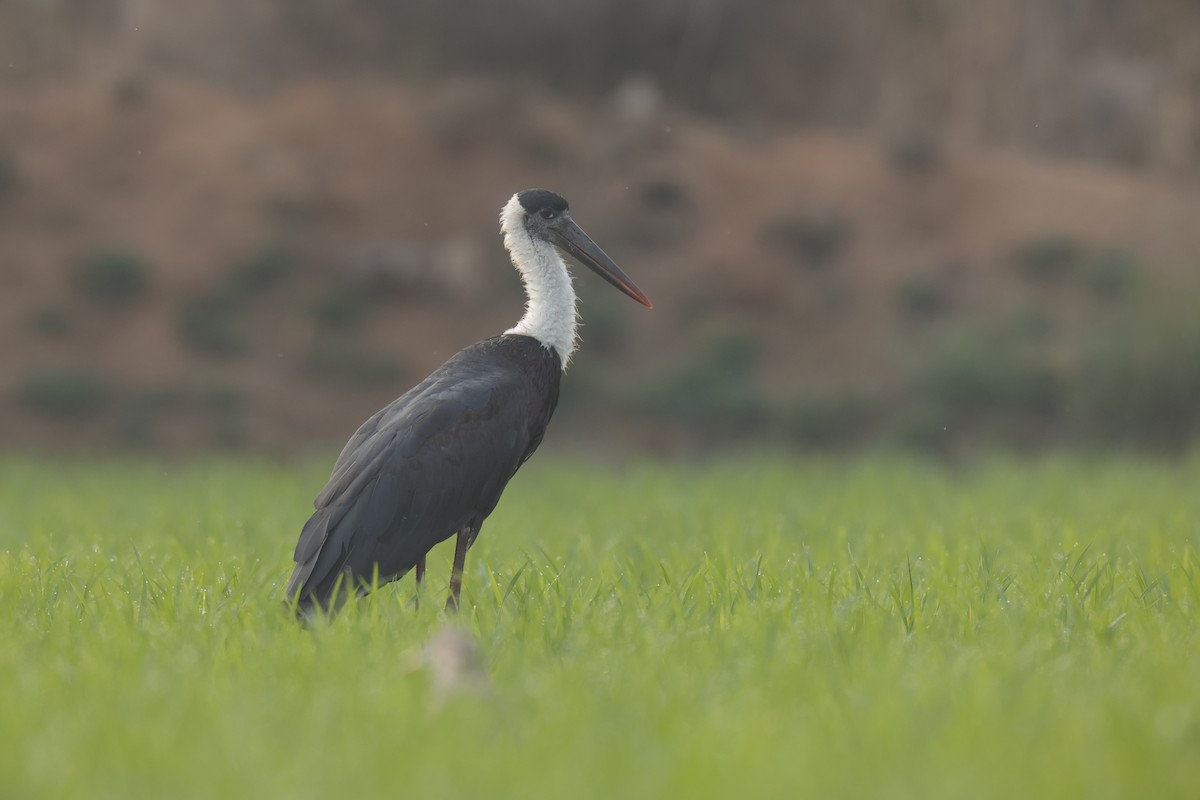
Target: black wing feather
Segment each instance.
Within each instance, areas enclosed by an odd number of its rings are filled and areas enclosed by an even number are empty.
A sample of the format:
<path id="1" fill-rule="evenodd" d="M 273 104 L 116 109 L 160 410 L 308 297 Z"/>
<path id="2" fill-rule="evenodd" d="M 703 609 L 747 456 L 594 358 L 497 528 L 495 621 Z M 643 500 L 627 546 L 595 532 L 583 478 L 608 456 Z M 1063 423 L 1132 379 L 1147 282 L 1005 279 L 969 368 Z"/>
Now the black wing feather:
<path id="1" fill-rule="evenodd" d="M 477 527 L 495 506 L 506 483 L 537 446 L 557 398 L 557 358 L 551 392 L 539 386 L 521 369 L 480 351 L 482 343 L 459 354 L 431 376 L 365 422 L 351 438 L 337 460 L 329 481 L 314 502 L 315 512 L 303 528 L 294 553 L 296 564 L 288 589 L 289 598 L 299 596 L 300 603 L 328 605 L 341 574 L 359 582 L 392 580 L 406 573 L 433 546 L 467 525 Z"/>

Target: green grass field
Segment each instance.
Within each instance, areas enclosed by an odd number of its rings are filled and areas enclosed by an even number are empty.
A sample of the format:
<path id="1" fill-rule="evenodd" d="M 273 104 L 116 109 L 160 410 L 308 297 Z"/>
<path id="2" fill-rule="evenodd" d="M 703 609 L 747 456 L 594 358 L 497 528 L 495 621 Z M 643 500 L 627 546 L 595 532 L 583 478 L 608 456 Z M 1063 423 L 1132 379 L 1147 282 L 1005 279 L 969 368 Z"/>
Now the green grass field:
<path id="1" fill-rule="evenodd" d="M 413 609 L 411 578 L 350 607 L 334 621 L 303 629 L 280 605 L 292 547 L 328 465 L 322 458 L 295 465 L 216 459 L 195 464 L 0 460 L 0 795 L 7 797 L 434 797 L 514 798 L 807 797 L 986 798 L 1040 797 L 1196 797 L 1200 779 L 1200 458 L 1177 464 L 1074 458 L 986 461 L 963 469 L 889 457 L 823 462 L 740 458 L 696 468 L 639 463 L 619 470 L 542 455 L 516 479 L 468 559 L 463 613 L 449 622 L 442 612 L 451 544 L 435 551 L 421 608 Z M 449 624 L 477 639 L 488 678 L 444 696 L 419 656 L 424 643 Z"/>

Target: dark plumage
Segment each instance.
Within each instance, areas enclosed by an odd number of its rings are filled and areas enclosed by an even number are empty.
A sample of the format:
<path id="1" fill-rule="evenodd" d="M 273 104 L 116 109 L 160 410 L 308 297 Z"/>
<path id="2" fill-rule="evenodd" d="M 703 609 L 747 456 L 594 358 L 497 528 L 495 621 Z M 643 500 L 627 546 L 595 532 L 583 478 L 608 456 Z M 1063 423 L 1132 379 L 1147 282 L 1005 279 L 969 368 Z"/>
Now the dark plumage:
<path id="1" fill-rule="evenodd" d="M 315 511 L 302 530 L 294 552 L 295 567 L 286 591 L 302 614 L 314 607 L 334 609 L 352 592 L 365 592 L 374 582 L 392 582 L 415 568 L 418 584 L 423 578 L 426 553 L 437 543 L 458 534 L 447 608 L 457 608 L 465 555 L 513 475 L 538 447 L 557 403 L 561 373 L 575 346 L 575 299 L 570 277 L 555 247 L 561 247 L 625 293 L 649 307 L 651 302 L 572 220 L 566 200 L 548 190 L 528 190 L 513 196 L 501 213 L 501 226 L 508 249 L 530 296 L 525 315 L 513 330 L 463 349 L 422 382 L 366 421 L 351 438 L 338 458 L 328 483 L 314 501 Z"/>
<path id="2" fill-rule="evenodd" d="M 336 462 L 330 480 L 315 501 L 316 511 L 305 525 L 294 553 L 296 566 L 286 591 L 303 606 L 329 603 L 339 579 L 345 584 L 371 581 L 377 576 L 380 583 L 398 579 L 419 563 L 433 546 L 464 529 L 472 542 L 512 476 L 537 448 L 557 403 L 562 365 L 556 353 L 530 336 L 502 335 L 465 348 L 422 382 L 367 420 L 348 442 Z"/>
<path id="3" fill-rule="evenodd" d="M 545 209 L 549 209 L 557 213 L 569 211 L 569 205 L 565 198 L 551 191 L 543 189 L 531 189 L 517 193 L 517 199 L 526 212 L 533 214 Z"/>

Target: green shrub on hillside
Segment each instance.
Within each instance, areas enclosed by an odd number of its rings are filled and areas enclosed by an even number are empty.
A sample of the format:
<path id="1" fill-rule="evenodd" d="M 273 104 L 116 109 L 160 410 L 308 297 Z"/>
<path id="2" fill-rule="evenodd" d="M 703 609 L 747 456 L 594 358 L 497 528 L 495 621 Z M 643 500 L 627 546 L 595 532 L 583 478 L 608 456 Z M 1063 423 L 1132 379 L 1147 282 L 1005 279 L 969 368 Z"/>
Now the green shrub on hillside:
<path id="1" fill-rule="evenodd" d="M 1082 439 L 1098 442 L 1148 446 L 1171 451 L 1183 451 L 1200 436 L 1200 320 L 1173 314 L 1156 314 L 1159 308 L 1129 315 L 1100 329 L 1083 353 L 1072 402 L 1075 422 Z"/>
<path id="2" fill-rule="evenodd" d="M 731 332 L 712 337 L 699 347 L 694 354 L 675 369 L 647 386 L 640 396 L 638 405 L 644 411 L 656 416 L 670 417 L 685 423 L 741 429 L 760 427 L 768 421 L 771 415 L 770 403 L 758 380 L 758 369 L 761 353 L 761 342 L 751 334 L 743 332 Z"/>
<path id="3" fill-rule="evenodd" d="M 941 407 L 960 418 L 970 418 L 983 415 L 1001 414 L 1019 417 L 1035 417 L 1056 412 L 1061 405 L 1063 393 L 1062 382 L 1053 369 L 1038 355 L 1022 351 L 1002 340 L 967 337 L 951 343 L 933 358 L 924 374 L 924 386 Z"/>
<path id="4" fill-rule="evenodd" d="M 184 342 L 200 352 L 226 358 L 239 356 L 250 350 L 251 338 L 246 316 L 251 307 L 265 295 L 283 283 L 294 271 L 295 259 L 291 249 L 273 243 L 240 260 L 222 274 L 214 286 L 201 294 L 185 299 L 180 307 L 177 322 L 177 332 Z"/>
<path id="5" fill-rule="evenodd" d="M 859 391 L 808 395 L 793 402 L 784 416 L 784 428 L 792 439 L 803 446 L 831 448 L 850 445 L 867 439 L 873 433 L 878 412 L 878 402 L 867 393 Z"/>
<path id="6" fill-rule="evenodd" d="M 150 282 L 150 271 L 143 259 L 130 251 L 115 247 L 106 247 L 88 254 L 73 267 L 72 278 L 77 291 L 92 302 L 112 307 L 126 306 L 142 298 L 148 290 Z"/>
<path id="7" fill-rule="evenodd" d="M 309 305 L 309 314 L 319 329 L 330 331 L 346 331 L 359 327 L 369 318 L 376 305 L 376 294 L 361 286 L 340 284 L 332 286 L 314 298 Z"/>
<path id="8" fill-rule="evenodd" d="M 1030 342 L 1003 326 L 997 329 L 962 331 L 940 348 L 935 349 L 917 369 L 914 397 L 898 414 L 896 425 L 901 439 L 913 444 L 928 445 L 940 450 L 959 440 L 992 439 L 999 444 L 1040 444 L 1042 435 L 1061 419 L 1069 389 L 1063 376 L 1051 365 L 1046 347 Z"/>
<path id="9" fill-rule="evenodd" d="M 1014 255 L 1017 266 L 1022 274 L 1029 280 L 1033 282 L 1046 284 L 1059 282 L 1078 268 L 1084 257 L 1083 247 L 1075 239 L 1062 235 L 1048 234 L 1033 239 L 1018 247 Z"/>
<path id="10" fill-rule="evenodd" d="M 344 336 L 327 335 L 319 337 L 314 341 L 305 358 L 305 365 L 310 375 L 321 380 L 351 388 L 370 389 L 396 385 L 406 373 L 400 363 L 390 356 L 376 352 L 362 344 Z"/>
<path id="11" fill-rule="evenodd" d="M 614 293 L 606 292 L 589 292 L 583 294 L 578 303 L 580 321 L 580 337 L 582 342 L 586 343 L 587 352 L 599 357 L 615 355 L 623 349 L 628 338 L 628 328 L 625 308 L 627 301 Z"/>
<path id="12" fill-rule="evenodd" d="M 673 177 L 666 176 L 649 180 L 643 183 L 639 189 L 640 201 L 646 208 L 662 211 L 680 211 L 688 208 L 691 204 L 687 187 L 680 181 Z"/>
<path id="13" fill-rule="evenodd" d="M 896 285 L 896 300 L 900 309 L 908 318 L 916 320 L 927 320 L 943 315 L 948 309 L 950 304 L 949 295 L 943 282 L 932 276 L 910 276 Z"/>
<path id="14" fill-rule="evenodd" d="M 17 388 L 17 398 L 22 406 L 33 412 L 62 421 L 81 422 L 89 420 L 101 413 L 108 404 L 109 390 L 104 379 L 88 370 L 70 367 L 36 367 L 22 379 Z"/>
<path id="15" fill-rule="evenodd" d="M 1091 261 L 1082 277 L 1086 287 L 1096 299 L 1110 301 L 1120 299 L 1130 294 L 1137 286 L 1141 277 L 1141 265 L 1131 253 L 1123 250 L 1108 250 Z"/>
<path id="16" fill-rule="evenodd" d="M 70 333 L 73 323 L 71 314 L 65 307 L 57 305 L 49 305 L 39 309 L 32 314 L 29 320 L 30 327 L 40 335 L 50 338 L 61 338 Z"/>
<path id="17" fill-rule="evenodd" d="M 270 291 L 281 284 L 294 272 L 296 259 L 292 250 L 280 244 L 274 243 L 262 247 L 257 251 L 239 260 L 226 272 L 216 290 L 233 301 L 244 302 L 258 297 Z"/>
<path id="18" fill-rule="evenodd" d="M 138 387 L 127 391 L 121 400 L 117 410 L 114 431 L 118 442 L 125 446 L 143 447 L 155 444 L 155 428 L 159 420 L 170 411 L 178 410 L 185 401 L 184 393 L 176 389 L 165 387 Z"/>
<path id="19" fill-rule="evenodd" d="M 838 258 L 851 241 L 853 232 L 850 220 L 839 214 L 833 213 L 822 215 L 802 215 L 780 218 L 768 225 L 762 232 L 762 238 L 765 243 L 792 256 L 799 264 L 808 268 L 821 268 L 829 265 Z"/>
<path id="20" fill-rule="evenodd" d="M 221 445 L 234 446 L 243 444 L 245 439 L 245 418 L 250 399 L 247 393 L 238 386 L 220 381 L 214 381 L 203 386 L 197 391 L 194 400 L 198 409 L 208 422 L 214 442 Z"/>
<path id="21" fill-rule="evenodd" d="M 180 307 L 177 319 L 177 331 L 184 342 L 202 353 L 227 358 L 243 355 L 249 348 L 249 335 L 239 306 L 220 294 L 212 293 L 184 300 Z"/>

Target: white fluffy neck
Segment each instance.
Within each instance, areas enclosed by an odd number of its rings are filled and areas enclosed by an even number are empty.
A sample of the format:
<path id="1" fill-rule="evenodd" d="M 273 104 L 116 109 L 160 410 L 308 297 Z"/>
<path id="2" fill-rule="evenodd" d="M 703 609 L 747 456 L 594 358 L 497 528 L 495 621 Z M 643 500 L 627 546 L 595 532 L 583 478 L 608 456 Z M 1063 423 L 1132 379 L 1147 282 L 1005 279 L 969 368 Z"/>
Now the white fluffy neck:
<path id="1" fill-rule="evenodd" d="M 549 243 L 533 238 L 525 228 L 525 212 L 515 194 L 503 208 L 500 218 L 505 247 L 509 252 L 514 265 L 520 274 L 527 294 L 527 303 L 524 315 L 518 323 L 505 333 L 531 336 L 557 351 L 565 371 L 575 347 L 577 326 L 576 298 L 569 273 L 557 250 Z"/>

